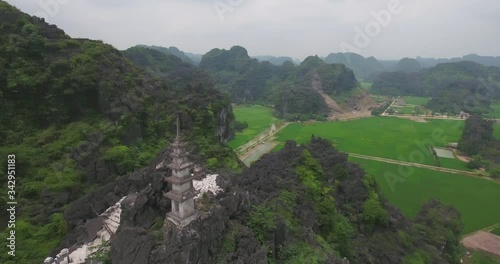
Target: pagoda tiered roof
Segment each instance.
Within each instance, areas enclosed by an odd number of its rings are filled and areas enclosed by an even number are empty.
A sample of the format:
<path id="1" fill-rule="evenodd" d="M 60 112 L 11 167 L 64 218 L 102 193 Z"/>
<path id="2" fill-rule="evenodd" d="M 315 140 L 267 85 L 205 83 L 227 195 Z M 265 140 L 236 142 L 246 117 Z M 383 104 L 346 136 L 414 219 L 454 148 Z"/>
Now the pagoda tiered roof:
<path id="1" fill-rule="evenodd" d="M 170 153 L 170 157 L 180 159 L 185 158 L 189 155 L 188 154 L 187 152 L 183 152 L 181 151 L 180 153 L 176 153 L 174 152 Z"/>
<path id="2" fill-rule="evenodd" d="M 171 146 L 178 148 L 183 148 L 188 144 L 186 143 L 181 141 L 181 139 L 178 135 L 173 142 L 172 141 Z"/>
<path id="3" fill-rule="evenodd" d="M 193 164 L 193 163 L 186 161 L 188 162 L 179 163 L 173 162 L 168 165 L 168 166 L 171 170 L 175 170 L 180 171 L 178 170 L 183 170 L 192 166 Z"/>
<path id="4" fill-rule="evenodd" d="M 177 184 L 181 185 L 186 183 L 189 182 L 195 178 L 194 174 L 193 176 L 182 177 L 182 178 L 174 176 L 166 177 L 165 180 L 166 181 L 173 184 Z"/>
<path id="5" fill-rule="evenodd" d="M 181 203 L 185 201 L 195 197 L 197 193 L 197 191 L 193 188 L 191 188 L 181 193 L 177 192 L 173 190 L 169 191 L 168 193 L 164 193 L 164 197 L 177 202 Z"/>

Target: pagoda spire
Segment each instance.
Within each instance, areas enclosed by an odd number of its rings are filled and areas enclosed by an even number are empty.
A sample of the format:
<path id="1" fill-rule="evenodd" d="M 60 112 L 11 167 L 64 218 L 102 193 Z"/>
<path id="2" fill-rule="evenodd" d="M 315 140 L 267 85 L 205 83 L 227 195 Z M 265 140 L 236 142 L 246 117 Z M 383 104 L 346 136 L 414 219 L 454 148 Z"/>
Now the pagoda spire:
<path id="1" fill-rule="evenodd" d="M 165 178 L 165 181 L 171 184 L 172 188 L 168 193 L 164 193 L 164 197 L 171 200 L 171 212 L 167 213 L 167 219 L 173 223 L 182 227 L 189 225 L 189 223 L 198 217 L 198 212 L 194 206 L 194 198 L 196 194 L 196 191 L 193 186 L 193 182 L 194 176 L 191 172 L 193 165 L 188 159 L 188 154 L 185 148 L 185 144 L 181 142 L 180 129 L 180 119 L 178 115 L 176 124 L 177 128 L 177 135 L 172 145 L 172 151 L 170 154 L 172 161 L 168 166 L 171 170 L 171 176 Z"/>

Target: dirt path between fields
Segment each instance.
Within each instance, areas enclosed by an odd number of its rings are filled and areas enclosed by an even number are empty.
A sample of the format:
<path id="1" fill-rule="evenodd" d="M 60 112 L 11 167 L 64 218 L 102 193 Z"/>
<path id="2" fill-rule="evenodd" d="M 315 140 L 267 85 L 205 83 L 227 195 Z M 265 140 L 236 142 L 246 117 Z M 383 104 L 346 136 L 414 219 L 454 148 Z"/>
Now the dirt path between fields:
<path id="1" fill-rule="evenodd" d="M 248 166 L 253 162 L 259 159 L 263 155 L 271 151 L 279 142 L 275 142 L 275 134 L 277 133 L 290 124 L 291 123 L 285 123 L 274 130 L 267 130 L 260 134 L 255 137 L 246 144 L 236 149 L 239 159 L 243 162 Z"/>
<path id="2" fill-rule="evenodd" d="M 491 181 L 500 184 L 500 182 L 486 177 L 481 177 L 477 174 L 473 172 L 466 171 L 440 167 L 422 164 L 402 161 L 383 158 L 365 155 L 353 153 L 348 153 L 350 156 L 363 159 L 376 161 L 399 165 L 403 166 L 430 169 L 436 171 L 446 172 L 455 174 L 459 174 L 480 179 Z"/>
<path id="3" fill-rule="evenodd" d="M 464 238 L 461 242 L 465 247 L 471 250 L 478 250 L 493 254 L 500 257 L 500 236 L 495 235 L 485 231 L 479 231 L 475 233 Z"/>

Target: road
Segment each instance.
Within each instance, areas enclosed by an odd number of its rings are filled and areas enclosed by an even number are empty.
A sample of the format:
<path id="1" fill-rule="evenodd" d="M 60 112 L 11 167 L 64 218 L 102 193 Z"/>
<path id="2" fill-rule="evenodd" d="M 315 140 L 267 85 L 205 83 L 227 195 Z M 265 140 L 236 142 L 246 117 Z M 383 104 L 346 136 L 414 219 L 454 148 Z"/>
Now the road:
<path id="1" fill-rule="evenodd" d="M 430 169 L 436 171 L 446 172 L 450 173 L 463 175 L 480 179 L 491 181 L 500 184 L 500 182 L 492 179 L 488 177 L 481 177 L 476 173 L 467 171 L 459 170 L 428 165 L 418 163 L 406 162 L 402 161 L 383 158 L 378 157 L 359 154 L 353 153 L 347 153 L 352 157 L 363 159 L 376 161 L 399 165 L 403 166 Z"/>
<path id="2" fill-rule="evenodd" d="M 386 114 L 387 116 L 386 111 L 392 107 L 393 105 L 400 97 L 398 96 L 397 98 L 393 100 L 391 104 L 386 108 L 382 114 L 382 116 L 386 116 Z"/>
<path id="3" fill-rule="evenodd" d="M 267 132 L 267 130 L 260 134 L 255 137 L 246 144 L 236 149 L 239 159 L 243 162 L 248 166 L 253 162 L 257 160 L 262 156 L 270 151 L 279 143 L 274 141 L 274 135 L 291 123 L 285 123 L 274 131 Z M 262 137 L 264 132 L 266 137 Z M 250 144 L 248 143 L 253 142 Z"/>

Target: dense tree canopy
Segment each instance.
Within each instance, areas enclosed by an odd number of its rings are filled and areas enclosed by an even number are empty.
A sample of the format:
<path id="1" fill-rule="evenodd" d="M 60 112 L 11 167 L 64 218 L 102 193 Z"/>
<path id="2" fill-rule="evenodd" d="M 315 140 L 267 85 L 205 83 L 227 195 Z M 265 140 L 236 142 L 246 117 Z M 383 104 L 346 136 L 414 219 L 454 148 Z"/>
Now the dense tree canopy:
<path id="1" fill-rule="evenodd" d="M 228 93 L 231 97 L 233 102 L 240 103 L 258 103 L 274 106 L 278 116 L 285 118 L 296 119 L 301 116 L 306 119 L 313 118 L 321 118 L 327 114 L 328 110 L 320 95 L 311 88 L 313 73 L 318 73 L 323 84 L 323 90 L 334 97 L 353 90 L 359 86 L 353 72 L 342 64 L 328 64 L 316 56 L 307 57 L 298 67 L 288 60 L 280 66 L 276 66 L 266 61 L 260 62 L 249 57 L 247 52 L 243 47 L 236 46 L 228 50 L 214 49 L 203 56 L 200 67 L 210 72 L 216 80 L 218 88 Z"/>
<path id="2" fill-rule="evenodd" d="M 417 72 L 400 72 L 384 73 L 378 76 L 372 87 L 371 92 L 378 94 L 393 95 L 407 95 L 432 97 L 427 106 L 432 110 L 445 113 L 453 114 L 457 114 L 461 111 L 480 114 L 492 111 L 489 107 L 491 100 L 496 100 L 500 98 L 500 68 L 496 67 L 488 67 L 472 62 L 463 62 L 438 64 L 437 66 Z"/>

